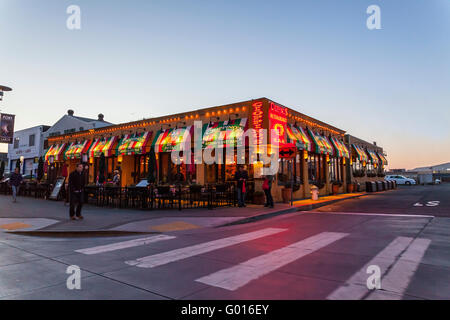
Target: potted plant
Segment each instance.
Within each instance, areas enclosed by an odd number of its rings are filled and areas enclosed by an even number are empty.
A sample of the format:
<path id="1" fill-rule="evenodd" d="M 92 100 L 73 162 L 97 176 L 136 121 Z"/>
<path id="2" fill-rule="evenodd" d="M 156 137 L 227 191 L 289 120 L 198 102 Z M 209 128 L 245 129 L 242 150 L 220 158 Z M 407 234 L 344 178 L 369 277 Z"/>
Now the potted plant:
<path id="1" fill-rule="evenodd" d="M 260 191 L 255 191 L 253 195 L 253 203 L 257 205 L 263 205 L 265 201 L 265 197 L 264 192 Z"/>
<path id="2" fill-rule="evenodd" d="M 342 185 L 343 184 L 339 181 L 334 181 L 332 184 L 332 193 L 335 195 L 339 193 L 339 189 Z"/>
<path id="3" fill-rule="evenodd" d="M 353 181 L 349 181 L 351 182 L 347 185 L 348 193 L 352 193 L 355 192 L 356 188 L 356 183 Z"/>

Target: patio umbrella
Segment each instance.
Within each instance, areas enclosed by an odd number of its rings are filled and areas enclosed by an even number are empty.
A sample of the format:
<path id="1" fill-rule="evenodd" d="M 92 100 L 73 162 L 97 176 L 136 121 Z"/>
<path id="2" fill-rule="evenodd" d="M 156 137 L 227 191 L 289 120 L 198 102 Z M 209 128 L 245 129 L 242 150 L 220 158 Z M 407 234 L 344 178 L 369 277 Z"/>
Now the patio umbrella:
<path id="1" fill-rule="evenodd" d="M 99 160 L 99 181 L 98 179 L 99 184 L 103 184 L 105 181 L 105 172 L 106 162 L 104 153 L 102 153 Z"/>
<path id="2" fill-rule="evenodd" d="M 39 158 L 37 173 L 37 179 L 39 182 L 43 179 L 44 175 L 44 162 L 42 157 Z"/>
<path id="3" fill-rule="evenodd" d="M 4 173 L 5 169 L 5 162 L 3 161 L 1 161 L 0 166 L 0 180 L 4 179 L 3 178 Z"/>
<path id="4" fill-rule="evenodd" d="M 156 157 L 155 153 L 154 148 L 151 148 L 149 152 L 148 175 L 147 181 L 151 184 L 151 183 L 155 183 L 156 179 L 155 175 L 156 167 Z"/>

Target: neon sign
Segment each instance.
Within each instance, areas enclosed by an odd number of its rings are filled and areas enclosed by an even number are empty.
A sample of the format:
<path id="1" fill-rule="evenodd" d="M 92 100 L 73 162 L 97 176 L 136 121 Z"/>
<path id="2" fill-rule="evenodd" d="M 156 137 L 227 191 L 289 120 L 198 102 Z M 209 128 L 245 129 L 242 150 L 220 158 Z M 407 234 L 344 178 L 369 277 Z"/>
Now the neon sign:
<path id="1" fill-rule="evenodd" d="M 279 145 L 286 144 L 286 134 L 287 118 L 288 112 L 287 108 L 279 106 L 272 102 L 271 101 L 269 112 L 269 124 L 270 130 L 277 130 L 278 134 L 278 141 Z"/>
<path id="2" fill-rule="evenodd" d="M 253 109 L 252 116 L 252 121 L 253 127 L 256 131 L 256 140 L 258 147 L 260 144 L 260 134 L 259 130 L 263 129 L 262 128 L 263 122 L 263 111 L 262 106 L 263 108 L 263 103 L 261 102 L 257 102 L 252 105 Z"/>

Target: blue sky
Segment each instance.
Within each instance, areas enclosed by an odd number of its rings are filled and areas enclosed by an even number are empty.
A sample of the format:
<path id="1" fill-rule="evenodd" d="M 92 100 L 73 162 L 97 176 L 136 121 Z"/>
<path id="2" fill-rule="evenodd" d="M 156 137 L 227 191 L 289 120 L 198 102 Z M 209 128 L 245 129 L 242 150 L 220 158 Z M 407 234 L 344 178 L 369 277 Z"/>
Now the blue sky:
<path id="1" fill-rule="evenodd" d="M 377 141 L 388 153 L 391 167 L 411 168 L 450 161 L 450 4 L 449 0 L 260 1 L 210 0 L 162 1 L 48 0 L 36 2 L 32 0 L 0 0 L 0 59 L 2 63 L 0 83 L 13 87 L 14 91 L 6 96 L 0 107 L 3 112 L 17 114 L 16 129 L 42 124 L 52 124 L 71 107 L 77 115 L 95 117 L 100 112 L 105 114 L 105 119 L 117 123 L 239 101 L 264 96 L 345 130 L 368 141 Z M 81 6 L 82 30 L 71 31 L 66 28 L 67 7 L 73 4 Z M 381 7 L 381 30 L 368 30 L 366 26 L 366 8 L 373 3 Z"/>

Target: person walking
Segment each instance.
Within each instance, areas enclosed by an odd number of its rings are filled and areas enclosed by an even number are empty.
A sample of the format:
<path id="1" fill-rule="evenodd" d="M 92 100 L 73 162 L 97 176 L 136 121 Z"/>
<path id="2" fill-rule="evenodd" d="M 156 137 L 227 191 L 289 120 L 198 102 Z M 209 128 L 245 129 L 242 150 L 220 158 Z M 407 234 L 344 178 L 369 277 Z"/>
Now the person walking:
<path id="1" fill-rule="evenodd" d="M 245 171 L 243 166 L 238 166 L 238 170 L 235 174 L 235 181 L 237 181 L 237 190 L 238 206 L 241 207 L 245 207 L 246 183 L 249 178 L 248 174 L 246 170 Z"/>
<path id="2" fill-rule="evenodd" d="M 76 170 L 72 172 L 69 176 L 69 182 L 70 204 L 70 219 L 73 220 L 77 219 L 81 220 L 85 218 L 81 215 L 81 211 L 83 203 L 83 195 L 85 183 L 85 177 L 83 171 L 84 165 L 80 163 L 77 165 Z"/>
<path id="3" fill-rule="evenodd" d="M 20 169 L 16 167 L 10 178 L 9 182 L 11 186 L 12 190 L 13 202 L 17 202 L 17 197 L 19 193 L 20 185 L 22 184 L 23 178 L 21 174 L 20 173 Z"/>
<path id="4" fill-rule="evenodd" d="M 273 176 L 269 175 L 265 175 L 267 176 L 264 176 L 263 185 L 262 187 L 264 191 L 266 198 L 266 202 L 264 206 L 267 207 L 273 208 L 274 207 L 273 198 L 271 192 L 272 184 L 273 180 Z"/>

